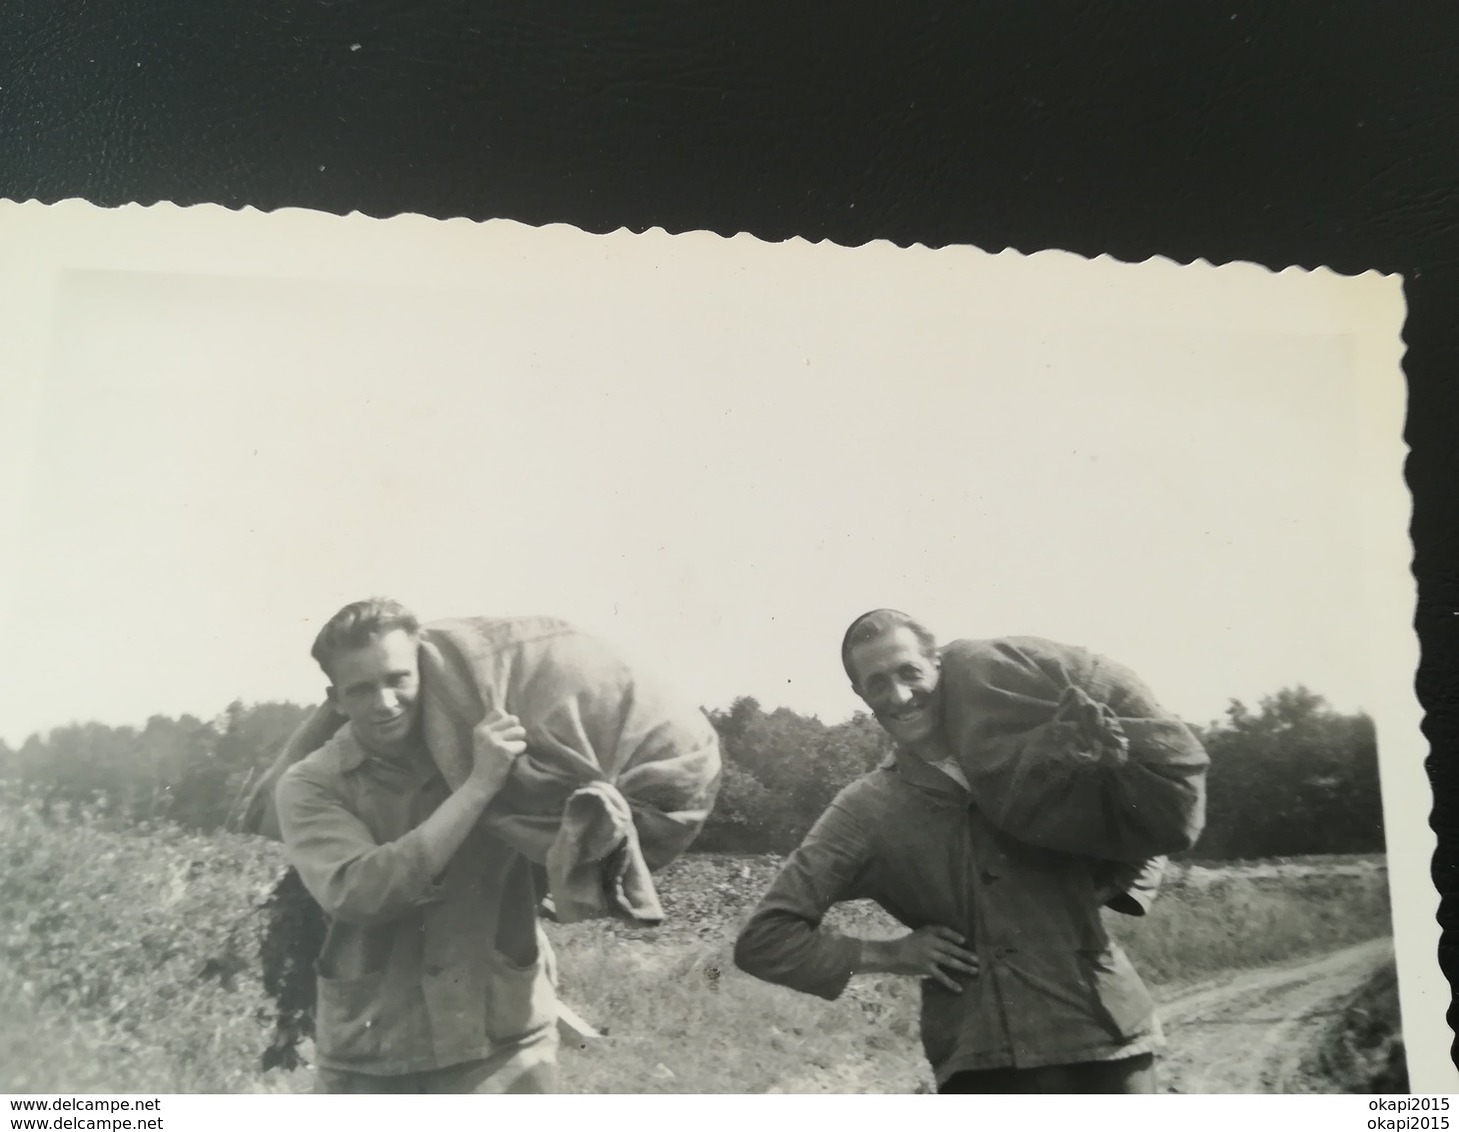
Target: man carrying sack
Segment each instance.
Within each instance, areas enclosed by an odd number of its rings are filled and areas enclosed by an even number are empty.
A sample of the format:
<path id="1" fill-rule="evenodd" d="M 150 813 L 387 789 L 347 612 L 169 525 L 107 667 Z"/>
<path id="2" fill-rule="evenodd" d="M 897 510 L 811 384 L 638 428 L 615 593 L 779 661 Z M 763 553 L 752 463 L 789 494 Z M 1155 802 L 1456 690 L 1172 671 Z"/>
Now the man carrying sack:
<path id="1" fill-rule="evenodd" d="M 296 735 L 252 798 L 245 827 L 282 836 L 291 862 L 328 921 L 317 969 L 315 1039 L 318 1092 L 548 1092 L 556 1086 L 555 963 L 538 918 L 533 866 L 544 867 L 560 919 L 611 915 L 652 924 L 663 916 L 650 873 L 687 848 L 708 814 L 720 774 L 717 741 L 707 720 L 628 669 L 606 645 L 548 618 L 472 619 L 424 626 L 396 601 L 374 599 L 346 606 L 322 628 L 312 653 L 330 680 L 326 704 Z"/>
<path id="2" fill-rule="evenodd" d="M 940 1092 L 1153 1092 L 1155 1055 L 1163 1044 L 1151 996 L 1101 920 L 1101 907 L 1142 916 L 1155 896 L 1163 855 L 1192 847 L 1204 823 L 1206 754 L 1190 730 L 1163 711 L 1133 673 L 1082 649 L 1033 638 L 956 641 L 941 649 L 923 625 L 895 610 L 876 610 L 853 621 L 842 642 L 842 661 L 854 689 L 897 745 L 891 759 L 840 792 L 786 864 L 738 937 L 735 962 L 756 977 L 829 999 L 839 996 L 854 973 L 881 972 L 923 979 L 921 1038 Z M 836 902 L 865 898 L 876 902 L 912 932 L 894 940 L 872 942 L 822 928 L 824 913 Z"/>

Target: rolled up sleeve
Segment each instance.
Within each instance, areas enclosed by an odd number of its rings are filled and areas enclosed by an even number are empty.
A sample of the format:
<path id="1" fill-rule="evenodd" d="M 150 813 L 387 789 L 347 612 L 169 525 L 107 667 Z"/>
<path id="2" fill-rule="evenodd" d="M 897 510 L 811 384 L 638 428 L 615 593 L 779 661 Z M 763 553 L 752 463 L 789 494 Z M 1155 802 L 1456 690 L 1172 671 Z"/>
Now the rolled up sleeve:
<path id="1" fill-rule="evenodd" d="M 423 905 L 440 900 L 440 891 L 431 876 L 419 829 L 411 830 L 399 839 L 383 844 L 376 843 L 367 826 L 350 812 L 328 785 L 313 778 L 301 763 L 284 774 L 276 790 L 275 802 L 287 855 L 311 895 L 328 916 L 347 922 L 368 926 L 389 922 Z"/>
<path id="2" fill-rule="evenodd" d="M 1137 917 L 1146 915 L 1158 894 L 1167 862 L 1166 857 L 1156 857 L 1137 865 L 1112 862 L 1100 880 L 1110 894 L 1104 906 L 1122 914 Z"/>
<path id="3" fill-rule="evenodd" d="M 837 902 L 856 898 L 863 892 L 873 856 L 868 827 L 839 801 L 833 802 L 789 858 L 737 938 L 734 954 L 736 966 L 759 979 L 827 999 L 838 998 L 855 972 L 861 941 L 822 927 L 823 916 Z"/>

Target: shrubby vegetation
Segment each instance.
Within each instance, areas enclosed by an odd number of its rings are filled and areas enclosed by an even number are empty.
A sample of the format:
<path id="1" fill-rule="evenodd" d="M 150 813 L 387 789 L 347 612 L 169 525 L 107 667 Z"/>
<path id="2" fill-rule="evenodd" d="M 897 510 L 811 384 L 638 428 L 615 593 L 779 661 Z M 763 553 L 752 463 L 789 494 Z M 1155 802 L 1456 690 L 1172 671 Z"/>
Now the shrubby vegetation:
<path id="1" fill-rule="evenodd" d="M 0 934 L 0 970 L 12 975 L 11 995 L 23 1001 L 16 1007 L 93 1020 L 109 1034 L 108 1046 L 119 1060 L 166 1061 L 183 1091 L 234 1091 L 253 1075 L 260 1035 L 271 1017 L 259 983 L 258 946 L 259 907 L 282 868 L 280 846 L 256 838 L 192 832 L 170 823 L 135 825 L 123 831 L 103 812 L 54 801 L 47 807 L 0 790 L 0 904 L 7 912 Z M 112 1091 L 129 1091 L 133 1086 L 119 1078 Z"/>
<path id="2" fill-rule="evenodd" d="M 1396 967 L 1388 965 L 1375 972 L 1342 1006 L 1337 1024 L 1330 1027 L 1303 1067 L 1305 1080 L 1333 1082 L 1335 1091 L 1388 1094 L 1409 1092 L 1408 1074 L 1399 1016 Z"/>
<path id="3" fill-rule="evenodd" d="M 1295 687 L 1265 698 L 1254 709 L 1233 700 L 1223 719 L 1197 728 L 1212 756 L 1207 829 L 1192 857 L 1217 860 L 1327 853 L 1370 853 L 1384 850 L 1374 726 L 1366 715 L 1341 715 L 1308 690 Z M 46 807 L 62 803 L 101 804 L 121 823 L 167 820 L 200 832 L 224 828 L 251 785 L 310 709 L 288 703 L 233 703 L 215 720 L 152 718 L 141 730 L 90 723 L 69 725 L 28 739 L 17 752 L 0 745 L 0 777 L 23 783 Z M 783 853 L 794 847 L 839 788 L 887 757 L 889 741 L 873 719 L 864 713 L 834 725 L 784 708 L 767 711 L 747 696 L 708 714 L 721 738 L 726 770 L 715 811 L 696 848 L 708 852 Z"/>

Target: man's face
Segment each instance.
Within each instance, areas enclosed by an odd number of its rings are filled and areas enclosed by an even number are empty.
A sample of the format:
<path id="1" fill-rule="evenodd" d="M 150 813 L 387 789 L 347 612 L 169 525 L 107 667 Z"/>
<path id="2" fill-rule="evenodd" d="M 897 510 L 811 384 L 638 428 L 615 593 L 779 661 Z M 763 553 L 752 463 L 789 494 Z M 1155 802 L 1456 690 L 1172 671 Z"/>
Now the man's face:
<path id="1" fill-rule="evenodd" d="M 348 717 L 356 739 L 372 753 L 390 758 L 410 748 L 418 714 L 419 678 L 418 641 L 406 631 L 398 629 L 373 639 L 364 647 L 339 653 L 331 661 L 330 668 L 334 683 L 328 693 L 331 704 Z"/>
<path id="2" fill-rule="evenodd" d="M 850 652 L 850 667 L 856 676 L 855 689 L 887 732 L 901 745 L 910 746 L 930 739 L 940 727 L 939 667 L 935 658 L 927 656 L 912 629 L 898 627 L 871 640 L 853 646 Z"/>

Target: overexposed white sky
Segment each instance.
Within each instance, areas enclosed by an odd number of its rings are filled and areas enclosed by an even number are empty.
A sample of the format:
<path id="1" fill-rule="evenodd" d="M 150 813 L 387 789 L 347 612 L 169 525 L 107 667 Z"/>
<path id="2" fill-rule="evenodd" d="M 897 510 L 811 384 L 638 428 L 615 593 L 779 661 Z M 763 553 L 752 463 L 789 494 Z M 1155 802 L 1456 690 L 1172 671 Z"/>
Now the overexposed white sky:
<path id="1" fill-rule="evenodd" d="M 1363 526 L 1355 517 L 1354 452 L 1364 445 L 1363 393 L 1345 337 L 1224 321 L 1170 264 L 1154 286 L 1133 266 L 1071 263 L 1053 292 L 999 284 L 1022 261 L 988 257 L 970 274 L 940 253 L 773 246 L 702 245 L 692 258 L 673 239 L 555 233 L 550 254 L 531 255 L 537 233 L 516 229 L 511 250 L 464 284 L 385 280 L 83 270 L 62 275 L 0 677 L 0 737 L 9 742 L 75 718 L 139 724 L 151 713 L 212 715 L 233 698 L 317 700 L 323 683 L 306 654 L 315 630 L 340 604 L 375 592 L 395 595 L 426 617 L 549 612 L 618 640 L 710 707 L 746 694 L 834 720 L 857 709 L 836 656 L 845 623 L 868 607 L 892 604 L 922 617 L 943 637 L 1034 633 L 1089 645 L 1139 669 L 1170 708 L 1199 723 L 1219 715 L 1230 696 L 1249 700 L 1301 681 L 1347 710 L 1368 705 Z"/>

